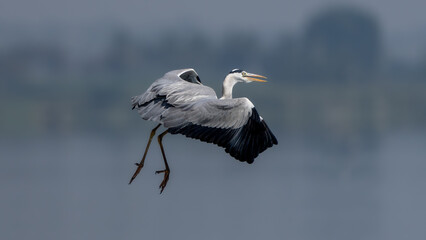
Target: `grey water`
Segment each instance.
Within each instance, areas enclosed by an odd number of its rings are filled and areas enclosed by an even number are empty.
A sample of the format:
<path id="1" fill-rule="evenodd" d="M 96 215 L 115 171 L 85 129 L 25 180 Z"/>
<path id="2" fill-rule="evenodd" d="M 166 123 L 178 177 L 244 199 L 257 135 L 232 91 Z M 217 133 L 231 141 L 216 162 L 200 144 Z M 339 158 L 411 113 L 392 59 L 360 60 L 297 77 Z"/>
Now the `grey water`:
<path id="1" fill-rule="evenodd" d="M 370 147 L 340 151 L 312 142 L 285 137 L 285 133 L 277 136 L 280 144 L 261 154 L 252 165 L 236 161 L 216 146 L 178 136 L 166 136 L 164 142 L 171 169 L 170 181 L 163 194 L 159 194 L 159 185 L 163 176 L 153 174 L 164 167 L 158 145 L 154 140 L 144 168 L 132 185 L 127 182 L 135 169 L 134 162 L 140 161 L 147 139 L 147 135 L 129 136 L 77 135 L 6 139 L 0 138 L 0 233 L 2 239 L 248 239 L 426 239 L 426 193 L 425 189 L 426 177 L 426 134 L 411 132 L 398 132 L 382 136 Z"/>

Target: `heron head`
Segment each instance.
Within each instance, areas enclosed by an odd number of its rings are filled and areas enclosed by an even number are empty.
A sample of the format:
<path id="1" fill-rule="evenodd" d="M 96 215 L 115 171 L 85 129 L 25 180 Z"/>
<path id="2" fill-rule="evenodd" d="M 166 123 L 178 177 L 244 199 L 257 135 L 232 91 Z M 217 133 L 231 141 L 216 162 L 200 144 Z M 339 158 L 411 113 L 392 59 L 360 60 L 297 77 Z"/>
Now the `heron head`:
<path id="1" fill-rule="evenodd" d="M 234 78 L 234 80 L 238 82 L 242 82 L 249 83 L 254 81 L 259 82 L 268 82 L 264 79 L 266 79 L 266 77 L 261 75 L 250 73 L 247 72 L 239 69 L 233 69 L 228 75 L 233 78 Z"/>

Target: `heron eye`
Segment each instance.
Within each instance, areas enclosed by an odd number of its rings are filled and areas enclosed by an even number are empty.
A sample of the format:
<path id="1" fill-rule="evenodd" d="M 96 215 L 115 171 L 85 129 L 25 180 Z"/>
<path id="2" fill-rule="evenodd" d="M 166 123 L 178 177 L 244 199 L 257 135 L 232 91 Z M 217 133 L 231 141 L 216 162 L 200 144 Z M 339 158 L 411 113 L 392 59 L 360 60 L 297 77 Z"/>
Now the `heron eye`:
<path id="1" fill-rule="evenodd" d="M 242 76 L 245 77 L 246 76 L 246 72 L 242 72 Z"/>

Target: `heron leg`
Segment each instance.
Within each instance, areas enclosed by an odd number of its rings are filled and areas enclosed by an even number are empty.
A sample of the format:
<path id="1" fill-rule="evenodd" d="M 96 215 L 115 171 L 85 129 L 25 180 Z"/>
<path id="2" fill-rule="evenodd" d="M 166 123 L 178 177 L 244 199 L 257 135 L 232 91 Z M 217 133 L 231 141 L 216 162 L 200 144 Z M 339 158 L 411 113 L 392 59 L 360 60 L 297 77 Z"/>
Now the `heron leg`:
<path id="1" fill-rule="evenodd" d="M 154 129 L 152 129 L 145 151 L 141 161 L 139 162 L 141 163 L 135 163 L 136 166 L 138 166 L 129 183 L 130 184 L 131 184 L 133 180 L 134 180 L 141 170 L 143 168 L 145 159 L 149 148 L 153 137 L 154 136 L 156 131 L 160 126 L 162 124 L 158 124 Z"/>
<path id="2" fill-rule="evenodd" d="M 159 135 L 158 136 L 158 140 L 162 154 L 165 166 L 165 168 L 164 170 L 156 171 L 155 174 L 164 173 L 164 177 L 162 182 L 159 187 L 161 189 L 160 194 L 161 194 L 166 186 L 169 179 L 170 169 L 168 165 L 164 150 L 162 143 L 162 139 L 164 135 L 168 133 L 167 129 L 166 131 L 165 131 Z"/>

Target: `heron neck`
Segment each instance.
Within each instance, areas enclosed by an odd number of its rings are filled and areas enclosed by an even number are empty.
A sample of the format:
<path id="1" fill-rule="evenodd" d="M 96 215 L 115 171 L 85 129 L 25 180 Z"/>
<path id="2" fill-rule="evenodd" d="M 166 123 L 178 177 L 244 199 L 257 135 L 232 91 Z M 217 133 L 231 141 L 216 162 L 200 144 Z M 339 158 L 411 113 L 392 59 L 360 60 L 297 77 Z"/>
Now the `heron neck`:
<path id="1" fill-rule="evenodd" d="M 222 88 L 222 94 L 223 92 L 221 99 L 232 99 L 232 93 L 233 87 L 237 82 L 232 77 L 228 76 L 224 79 L 224 80 Z"/>

